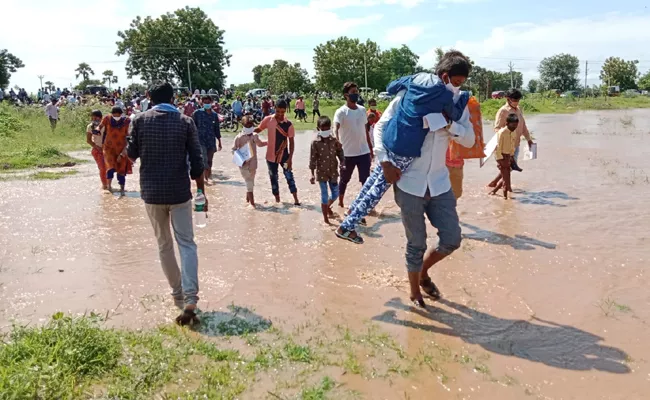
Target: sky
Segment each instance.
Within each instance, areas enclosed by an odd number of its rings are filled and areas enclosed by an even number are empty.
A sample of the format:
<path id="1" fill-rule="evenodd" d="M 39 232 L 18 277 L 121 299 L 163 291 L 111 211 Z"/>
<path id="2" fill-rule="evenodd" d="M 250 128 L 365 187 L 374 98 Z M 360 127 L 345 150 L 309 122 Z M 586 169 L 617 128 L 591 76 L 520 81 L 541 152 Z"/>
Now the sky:
<path id="1" fill-rule="evenodd" d="M 603 61 L 610 56 L 639 60 L 639 69 L 643 74 L 650 69 L 650 9 L 646 0 L 548 0 L 544 1 L 448 0 L 188 0 L 184 1 L 154 0 L 100 2 L 96 0 L 34 0 L 29 1 L 11 1 L 3 5 L 3 33 L 0 38 L 0 50 L 5 48 L 24 61 L 25 67 L 12 75 L 10 87 L 17 85 L 33 92 L 40 86 L 38 74 L 60 87 L 76 85 L 75 69 L 80 62 L 88 62 L 99 79 L 103 70 L 112 69 L 119 79 L 118 85 L 129 85 L 125 69 L 126 57 L 115 56 L 117 31 L 126 29 L 136 16 L 158 16 L 184 6 L 201 7 L 225 34 L 225 46 L 232 56 L 230 66 L 226 68 L 227 84 L 252 82 L 252 68 L 259 64 L 270 64 L 276 59 L 298 62 L 313 76 L 313 49 L 319 44 L 344 35 L 362 40 L 371 39 L 385 49 L 406 44 L 420 57 L 420 65 L 429 68 L 433 66 L 435 47 L 453 48 L 463 51 L 479 65 L 502 72 L 508 71 L 508 62 L 524 74 L 525 81 L 538 77 L 537 67 L 542 58 L 559 53 L 571 53 L 581 60 L 581 79 L 584 79 L 584 64 L 588 62 L 588 85 L 599 84 L 599 74 Z"/>

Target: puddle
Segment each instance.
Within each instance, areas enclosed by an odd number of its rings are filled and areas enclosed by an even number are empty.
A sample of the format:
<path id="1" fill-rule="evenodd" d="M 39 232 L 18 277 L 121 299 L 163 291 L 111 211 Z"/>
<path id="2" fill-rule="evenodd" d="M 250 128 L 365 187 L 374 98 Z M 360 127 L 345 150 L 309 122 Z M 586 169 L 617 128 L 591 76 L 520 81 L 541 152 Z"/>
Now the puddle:
<path id="1" fill-rule="evenodd" d="M 435 269 L 433 277 L 446 298 L 422 314 L 405 306 L 407 286 L 404 263 L 405 237 L 391 192 L 378 206 L 378 217 L 368 217 L 368 227 L 361 230 L 367 243 L 360 247 L 334 238 L 333 228 L 321 224 L 318 187 L 309 184 L 308 156 L 310 133 L 298 135 L 294 167 L 302 206 L 293 206 L 283 177 L 279 180 L 284 203 L 274 205 L 265 164 L 260 162 L 255 188 L 259 210 L 246 208 L 243 182 L 227 151 L 215 155 L 216 182 L 207 188 L 211 208 L 207 228 L 195 230 L 200 260 L 201 307 L 212 329 L 221 325 L 231 303 L 255 307 L 253 318 L 266 330 L 266 319 L 289 328 L 318 316 L 324 327 L 343 325 L 361 329 L 368 320 L 390 333 L 410 354 L 448 349 L 463 356 L 449 359 L 444 379 L 422 363 L 420 373 L 380 383 L 348 376 L 347 385 L 371 398 L 431 398 L 478 399 L 562 398 L 645 399 L 650 387 L 650 346 L 644 338 L 650 316 L 650 280 L 647 271 L 650 254 L 650 215 L 643 206 L 650 195 L 650 115 L 647 110 L 534 116 L 527 121 L 539 144 L 539 160 L 521 162 L 524 173 L 513 173 L 514 200 L 487 196 L 485 186 L 497 172 L 492 162 L 480 170 L 477 160 L 466 163 L 464 194 L 458 205 L 464 237 L 462 248 Z M 128 195 L 123 198 L 102 194 L 94 163 L 77 165 L 78 174 L 58 181 L 0 181 L 0 328 L 6 330 L 13 320 L 38 323 L 57 311 L 79 314 L 93 310 L 110 316 L 111 325 L 149 328 L 168 321 L 176 314 L 158 260 L 157 244 L 138 192 L 137 173 L 127 178 Z M 436 234 L 430 229 L 430 246 L 435 246 Z M 347 193 L 357 193 L 357 183 Z"/>

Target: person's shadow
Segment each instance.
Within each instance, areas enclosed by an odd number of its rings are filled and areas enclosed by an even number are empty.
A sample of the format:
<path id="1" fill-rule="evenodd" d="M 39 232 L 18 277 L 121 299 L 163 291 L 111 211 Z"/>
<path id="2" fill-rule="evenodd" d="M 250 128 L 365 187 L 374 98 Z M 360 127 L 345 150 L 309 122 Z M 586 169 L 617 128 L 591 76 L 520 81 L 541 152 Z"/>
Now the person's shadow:
<path id="1" fill-rule="evenodd" d="M 224 311 L 200 311 L 196 314 L 201 322 L 192 329 L 204 335 L 216 337 L 229 336 L 239 336 L 249 334 L 253 334 L 268 330 L 272 325 L 271 321 L 255 313 L 248 308 L 234 305 L 228 306 L 228 312 Z"/>
<path id="2" fill-rule="evenodd" d="M 432 325 L 397 319 L 396 310 L 389 310 L 373 318 L 373 320 L 460 338 L 468 343 L 478 345 L 491 352 L 503 355 L 516 357 L 558 368 L 581 371 L 596 370 L 618 374 L 631 372 L 630 368 L 623 363 L 628 357 L 622 350 L 598 343 L 604 338 L 567 325 L 563 325 L 533 317 L 529 320 L 513 320 L 499 318 L 441 298 L 440 303 L 457 312 L 450 312 L 441 308 L 431 307 L 426 311 L 407 306 L 398 297 L 386 302 L 387 306 L 400 310 L 409 310 L 436 323 Z"/>
<path id="3" fill-rule="evenodd" d="M 481 228 L 461 221 L 460 224 L 463 228 L 471 229 L 475 233 L 463 233 L 461 238 L 465 239 L 474 240 L 496 245 L 506 245 L 511 247 L 516 250 L 534 250 L 537 246 L 552 250 L 556 249 L 556 244 L 546 242 L 522 235 L 516 235 L 513 237 L 503 234 L 482 229 Z"/>
<path id="4" fill-rule="evenodd" d="M 524 204 L 541 205 L 557 207 L 567 207 L 567 205 L 555 202 L 556 199 L 568 201 L 573 200 L 579 200 L 579 198 L 573 197 L 563 192 L 557 191 L 542 191 L 538 192 L 516 191 L 517 195 L 514 200 Z"/>

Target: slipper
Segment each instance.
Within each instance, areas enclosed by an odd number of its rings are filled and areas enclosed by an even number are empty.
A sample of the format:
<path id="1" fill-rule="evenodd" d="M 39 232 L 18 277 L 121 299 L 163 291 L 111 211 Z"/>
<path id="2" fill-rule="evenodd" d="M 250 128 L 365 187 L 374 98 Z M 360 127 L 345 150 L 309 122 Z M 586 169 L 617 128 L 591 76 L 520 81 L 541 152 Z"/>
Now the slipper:
<path id="1" fill-rule="evenodd" d="M 199 324 L 200 322 L 194 310 L 188 309 L 184 309 L 183 311 L 175 320 L 178 325 L 183 326 L 190 325 Z"/>
<path id="2" fill-rule="evenodd" d="M 365 218 L 363 218 L 359 221 L 359 225 L 363 226 L 367 226 L 367 222 Z"/>
<path id="3" fill-rule="evenodd" d="M 338 229 L 335 232 L 336 236 L 341 239 L 349 241 L 356 244 L 363 244 L 364 242 L 363 238 L 358 235 L 358 233 L 356 237 L 350 237 L 350 234 L 355 231 L 348 231 L 341 228 L 341 230 L 344 232 L 339 234 Z"/>
<path id="4" fill-rule="evenodd" d="M 427 278 L 420 280 L 420 286 L 425 293 L 435 300 L 439 300 L 442 296 L 439 290 L 435 284 L 432 281 L 430 277 L 427 277 Z"/>
<path id="5" fill-rule="evenodd" d="M 423 299 L 421 298 L 418 299 L 411 297 L 410 300 L 412 303 L 414 307 L 424 309 L 426 310 L 427 308 L 425 303 Z"/>

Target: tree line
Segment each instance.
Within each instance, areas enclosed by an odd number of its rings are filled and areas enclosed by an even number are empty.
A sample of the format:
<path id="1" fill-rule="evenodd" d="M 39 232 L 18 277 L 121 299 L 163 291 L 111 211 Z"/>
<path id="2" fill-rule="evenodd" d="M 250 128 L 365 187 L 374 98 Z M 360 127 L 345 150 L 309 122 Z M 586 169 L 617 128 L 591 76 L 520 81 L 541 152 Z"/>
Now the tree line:
<path id="1" fill-rule="evenodd" d="M 129 29 L 117 32 L 118 38 L 116 55 L 127 55 L 126 71 L 128 77 L 139 76 L 143 81 L 166 80 L 181 86 L 223 90 L 226 84 L 225 67 L 229 66 L 231 56 L 225 48 L 224 33 L 201 9 L 187 6 L 172 13 L 167 13 L 155 18 L 138 16 L 131 23 Z M 284 60 L 274 60 L 272 64 L 257 65 L 252 71 L 252 81 L 236 88 L 242 90 L 258 87 L 267 88 L 276 93 L 289 91 L 302 92 L 322 91 L 339 92 L 346 81 L 352 81 L 381 92 L 392 79 L 422 71 L 430 71 L 434 66 L 420 66 L 418 55 L 405 45 L 396 48 L 382 49 L 377 43 L 370 40 L 363 41 L 343 36 L 318 45 L 314 49 L 313 57 L 315 74 L 312 78 L 299 63 L 290 63 Z M 558 54 L 543 59 L 538 66 L 539 78 L 530 80 L 528 86 L 529 92 L 581 89 L 580 60 L 571 54 Z M 611 56 L 602 65 L 600 76 L 603 86 L 620 86 L 621 90 L 634 89 L 650 90 L 650 71 L 641 77 L 638 68 L 638 60 L 626 60 Z M 523 86 L 523 75 L 520 71 L 500 72 L 485 68 L 472 61 L 474 68 L 465 88 L 486 97 L 492 92 Z M 93 84 L 116 84 L 119 80 L 112 70 L 103 71 L 100 79 L 92 79 L 95 73 L 87 63 L 82 62 L 75 71 L 77 78 L 83 78 L 77 87 L 81 89 Z M 6 50 L 0 50 L 0 88 L 8 87 L 11 74 L 24 66 L 21 60 Z M 443 49 L 436 49 L 439 58 Z"/>

